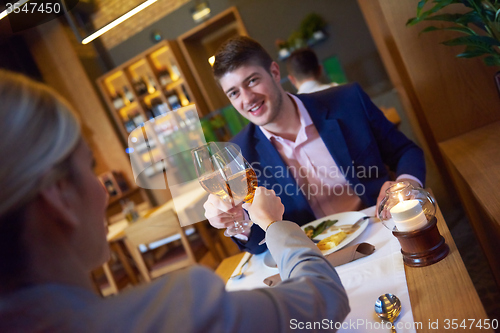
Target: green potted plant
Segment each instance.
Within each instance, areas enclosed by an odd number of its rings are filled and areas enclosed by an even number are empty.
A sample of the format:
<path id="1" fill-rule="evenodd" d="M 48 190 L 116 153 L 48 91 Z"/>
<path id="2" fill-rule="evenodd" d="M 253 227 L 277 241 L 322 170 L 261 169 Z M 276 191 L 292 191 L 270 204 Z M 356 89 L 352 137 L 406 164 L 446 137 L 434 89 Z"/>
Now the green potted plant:
<path id="1" fill-rule="evenodd" d="M 299 30 L 302 34 L 303 38 L 307 41 L 312 38 L 319 39 L 324 37 L 323 29 L 324 29 L 326 25 L 326 21 L 319 15 L 315 13 L 310 13 L 301 21 L 300 25 Z M 319 35 L 317 38 L 315 34 Z"/>
<path id="2" fill-rule="evenodd" d="M 276 39 L 275 44 L 276 48 L 277 48 L 279 53 L 279 57 L 283 59 L 289 56 L 290 54 L 288 42 L 284 40 L 280 39 Z"/>
<path id="3" fill-rule="evenodd" d="M 459 32 L 464 35 L 441 43 L 448 46 L 457 46 L 461 45 L 465 46 L 465 50 L 456 56 L 460 58 L 470 58 L 484 56 L 482 59 L 487 66 L 500 66 L 500 1 L 496 0 L 432 0 L 432 6 L 426 10 L 423 9 L 430 0 L 419 0 L 417 7 L 417 16 L 408 20 L 406 25 L 411 26 L 423 21 L 438 21 L 452 23 L 448 26 L 429 26 L 420 33 L 441 30 L 446 30 Z M 440 14 L 439 11 L 448 6 L 460 4 L 471 9 L 464 13 L 446 13 Z"/>
<path id="4" fill-rule="evenodd" d="M 301 30 L 296 30 L 292 32 L 288 38 L 287 42 L 291 49 L 294 50 L 299 49 L 306 46 L 306 40 Z"/>

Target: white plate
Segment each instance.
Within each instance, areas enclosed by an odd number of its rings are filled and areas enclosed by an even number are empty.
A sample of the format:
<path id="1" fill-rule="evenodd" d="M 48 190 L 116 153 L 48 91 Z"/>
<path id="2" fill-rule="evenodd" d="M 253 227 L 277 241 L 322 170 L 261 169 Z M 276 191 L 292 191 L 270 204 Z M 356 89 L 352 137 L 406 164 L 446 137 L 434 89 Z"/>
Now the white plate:
<path id="1" fill-rule="evenodd" d="M 353 224 L 361 218 L 368 215 L 360 212 L 344 212 L 342 213 L 334 214 L 311 222 L 300 227 L 304 230 L 308 226 L 313 226 L 315 227 L 322 222 L 326 220 L 338 220 L 338 222 L 334 224 L 334 226 L 351 225 Z M 333 248 L 328 250 L 322 251 L 323 255 L 327 255 L 341 249 L 352 241 L 360 235 L 366 228 L 370 219 L 366 219 L 354 233 L 348 235 L 340 244 Z M 314 238 L 317 240 L 321 240 L 334 234 L 335 234 L 341 231 L 331 231 L 321 234 Z"/>

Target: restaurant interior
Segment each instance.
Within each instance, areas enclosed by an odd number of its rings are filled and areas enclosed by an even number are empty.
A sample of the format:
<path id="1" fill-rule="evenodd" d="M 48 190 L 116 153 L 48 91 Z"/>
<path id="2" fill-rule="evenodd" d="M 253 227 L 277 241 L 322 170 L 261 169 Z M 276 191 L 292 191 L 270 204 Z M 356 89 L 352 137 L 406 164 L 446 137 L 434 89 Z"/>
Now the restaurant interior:
<path id="1" fill-rule="evenodd" d="M 455 57 L 464 49 L 464 45 L 448 46 L 441 42 L 460 36 L 458 31 L 436 31 L 420 34 L 423 29 L 435 23 L 425 22 L 406 26 L 408 19 L 416 16 L 418 1 L 384 0 L 254 0 L 82 0 L 66 2 L 60 16 L 26 24 L 27 12 L 17 23 L 11 15 L 0 19 L 0 67 L 23 73 L 54 88 L 73 105 L 81 120 L 83 133 L 96 159 L 95 172 L 110 195 L 106 216 L 111 260 L 91 273 L 94 287 L 103 297 L 113 297 L 173 271 L 197 264 L 211 268 L 226 281 L 240 270 L 249 256 L 241 252 L 233 241 L 201 217 L 194 217 L 192 211 L 200 211 L 206 196 L 178 194 L 174 203 L 172 185 L 197 179 L 190 152 L 171 126 L 190 127 L 195 122 L 201 124 L 202 135 L 189 134 L 194 142 L 229 141 L 247 125 L 249 121 L 238 114 L 213 77 L 210 59 L 223 42 L 234 36 L 245 35 L 257 40 L 280 66 L 282 88 L 291 93 L 298 92 L 287 77 L 286 60 L 292 50 L 307 46 L 314 51 L 323 67 L 322 81 L 343 84 L 357 82 L 393 124 L 424 151 L 427 173 L 425 188 L 436 200 L 439 231 L 451 250 L 446 259 L 425 267 L 404 267 L 414 320 L 481 317 L 500 320 L 500 253 L 497 248 L 500 237 L 500 87 L 499 65 L 489 67 L 478 57 L 468 59 Z M 155 138 L 146 142 L 130 141 L 135 129 L 157 117 Z M 456 6 L 442 9 L 445 13 L 463 12 L 468 9 Z M 164 153 L 173 149 L 187 152 L 174 157 Z M 169 168 L 171 177 L 165 182 L 165 168 Z M 163 188 L 147 185 L 163 181 Z M 158 224 L 168 224 L 168 228 L 153 228 Z M 187 225 L 178 221 L 194 219 Z"/>

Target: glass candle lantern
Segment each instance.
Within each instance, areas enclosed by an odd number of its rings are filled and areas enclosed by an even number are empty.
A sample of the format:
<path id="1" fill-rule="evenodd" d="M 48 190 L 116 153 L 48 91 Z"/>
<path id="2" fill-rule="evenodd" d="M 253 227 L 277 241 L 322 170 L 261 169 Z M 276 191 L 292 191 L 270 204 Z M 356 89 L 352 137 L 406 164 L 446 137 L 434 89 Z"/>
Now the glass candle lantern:
<path id="1" fill-rule="evenodd" d="M 449 252 L 449 248 L 445 242 L 444 238 L 440 235 L 437 227 L 436 210 L 436 204 L 434 199 L 429 192 L 421 188 L 416 188 L 407 182 L 400 182 L 393 185 L 386 190 L 386 196 L 381 202 L 378 208 L 378 215 L 385 227 L 392 231 L 393 235 L 397 238 L 400 244 L 404 263 L 409 266 L 416 267 L 427 266 L 437 262 L 445 257 Z"/>
<path id="2" fill-rule="evenodd" d="M 384 225 L 391 231 L 411 231 L 419 229 L 423 227 L 435 216 L 436 210 L 436 204 L 434 199 L 428 192 L 421 188 L 414 188 L 409 182 L 398 182 L 387 189 L 385 198 L 381 202 L 378 208 L 378 214 Z"/>

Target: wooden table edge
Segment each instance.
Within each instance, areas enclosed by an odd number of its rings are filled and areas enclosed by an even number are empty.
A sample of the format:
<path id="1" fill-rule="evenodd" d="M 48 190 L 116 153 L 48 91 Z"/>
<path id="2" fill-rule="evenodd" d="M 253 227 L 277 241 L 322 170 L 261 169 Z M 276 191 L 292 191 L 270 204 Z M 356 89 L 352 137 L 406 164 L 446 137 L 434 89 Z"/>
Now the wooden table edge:
<path id="1" fill-rule="evenodd" d="M 425 267 L 414 267 L 404 266 L 414 321 L 422 324 L 422 328 L 415 331 L 420 332 L 430 332 L 445 331 L 446 319 L 451 324 L 454 319 L 460 324 L 464 319 L 469 326 L 469 319 L 477 321 L 487 319 L 487 315 L 458 250 L 449 229 L 438 206 L 436 214 L 438 228 L 450 249 L 448 256 L 435 264 Z M 439 320 L 439 330 L 429 327 L 430 323 Z M 474 328 L 466 331 L 471 332 L 493 332 L 492 330 L 480 329 L 474 330 Z M 442 295 L 436 299 L 431 291 L 439 291 Z M 442 297 L 448 292 L 448 297 Z M 467 313 L 462 312 L 467 309 Z"/>
<path id="2" fill-rule="evenodd" d="M 222 279 L 224 283 L 228 283 L 227 282 L 234 271 L 242 259 L 246 252 L 242 252 L 235 255 L 225 258 L 219 265 L 215 271 L 216 274 Z"/>

